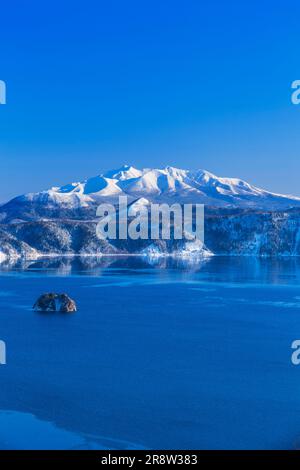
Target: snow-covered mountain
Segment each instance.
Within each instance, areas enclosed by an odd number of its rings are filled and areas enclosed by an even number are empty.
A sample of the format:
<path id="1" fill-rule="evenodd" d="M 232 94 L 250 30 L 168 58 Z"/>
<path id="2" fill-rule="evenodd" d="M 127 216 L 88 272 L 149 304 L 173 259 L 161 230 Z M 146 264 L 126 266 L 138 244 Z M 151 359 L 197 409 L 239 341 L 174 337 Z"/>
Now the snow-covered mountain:
<path id="1" fill-rule="evenodd" d="M 92 255 L 142 254 L 153 258 L 166 255 L 173 255 L 186 257 L 218 255 L 291 256 L 300 255 L 300 198 L 272 193 L 258 188 L 240 179 L 218 177 L 204 170 L 193 171 L 167 167 L 163 169 L 147 169 L 139 170 L 127 165 L 119 169 L 110 171 L 83 181 L 52 188 L 48 190 L 19 196 L 0 206 L 0 262 L 18 258 L 36 258 L 40 256 L 79 255 L 83 256 Z M 120 195 L 128 195 L 128 203 L 133 210 L 148 206 L 152 202 L 204 203 L 207 208 L 205 215 L 205 247 L 199 247 L 196 242 L 189 243 L 183 240 L 133 240 L 100 241 L 96 235 L 96 210 L 100 202 L 116 203 Z"/>
<path id="2" fill-rule="evenodd" d="M 80 220 L 94 218 L 97 204 L 104 201 L 113 203 L 117 201 L 118 196 L 126 195 L 131 203 L 139 199 L 151 202 L 186 203 L 202 203 L 209 207 L 228 208 L 248 208 L 266 210 L 278 210 L 296 207 L 300 207 L 300 198 L 292 196 L 277 194 L 255 187 L 240 179 L 219 177 L 205 170 L 199 170 L 195 171 L 179 169 L 169 166 L 162 169 L 140 169 L 125 165 L 119 169 L 111 170 L 99 175 L 80 182 L 71 183 L 60 187 L 53 187 L 48 190 L 35 193 L 29 193 L 15 198 L 0 207 L 0 223 L 18 222 L 26 220 L 68 218 Z"/>

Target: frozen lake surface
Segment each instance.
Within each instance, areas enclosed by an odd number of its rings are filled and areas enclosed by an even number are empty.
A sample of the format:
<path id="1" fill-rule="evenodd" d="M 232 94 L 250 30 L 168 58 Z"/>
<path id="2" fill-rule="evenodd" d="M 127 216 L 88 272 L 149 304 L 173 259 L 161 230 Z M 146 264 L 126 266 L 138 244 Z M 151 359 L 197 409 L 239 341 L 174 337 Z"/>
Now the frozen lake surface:
<path id="1" fill-rule="evenodd" d="M 291 364 L 291 343 L 300 337 L 300 259 L 293 259 L 216 258 L 195 262 L 163 260 L 148 262 L 140 258 L 54 259 L 11 265 L 0 264 L 0 339 L 7 343 L 7 364 L 0 367 L 0 449 L 82 448 L 107 449 L 261 449 L 299 448 L 300 444 L 300 368 Z M 44 314 L 33 312 L 31 306 L 40 294 L 48 291 L 65 292 L 78 302 L 78 312 L 74 314 Z"/>

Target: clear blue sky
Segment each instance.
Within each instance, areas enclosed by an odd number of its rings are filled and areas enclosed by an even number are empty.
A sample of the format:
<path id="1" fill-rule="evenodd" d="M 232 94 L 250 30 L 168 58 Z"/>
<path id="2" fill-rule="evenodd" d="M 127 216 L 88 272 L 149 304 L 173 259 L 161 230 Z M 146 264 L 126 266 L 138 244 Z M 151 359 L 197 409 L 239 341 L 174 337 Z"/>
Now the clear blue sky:
<path id="1" fill-rule="evenodd" d="M 290 99 L 292 81 L 300 78 L 299 46 L 300 42 L 300 2 L 248 1 L 143 1 L 80 1 L 56 0 L 49 2 L 23 1 L 1 2 L 0 57 L 0 79 L 5 80 L 8 88 L 8 104 L 0 107 L 0 201 L 24 192 L 39 190 L 95 175 L 105 169 L 129 163 L 139 167 L 169 165 L 188 168 L 204 168 L 223 176 L 237 176 L 270 190 L 300 195 L 300 106 L 292 106 Z"/>

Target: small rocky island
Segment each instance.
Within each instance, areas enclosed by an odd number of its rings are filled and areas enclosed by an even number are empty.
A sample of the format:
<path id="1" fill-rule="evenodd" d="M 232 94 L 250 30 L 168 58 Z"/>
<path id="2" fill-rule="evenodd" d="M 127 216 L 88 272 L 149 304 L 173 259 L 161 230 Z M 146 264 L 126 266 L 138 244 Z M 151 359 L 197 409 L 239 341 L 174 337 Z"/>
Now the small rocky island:
<path id="1" fill-rule="evenodd" d="M 56 311 L 64 313 L 75 312 L 77 311 L 77 307 L 75 301 L 68 296 L 68 295 L 64 293 L 60 294 L 54 293 L 45 293 L 40 296 L 37 300 L 33 306 L 34 311 L 47 312 L 56 312 Z"/>

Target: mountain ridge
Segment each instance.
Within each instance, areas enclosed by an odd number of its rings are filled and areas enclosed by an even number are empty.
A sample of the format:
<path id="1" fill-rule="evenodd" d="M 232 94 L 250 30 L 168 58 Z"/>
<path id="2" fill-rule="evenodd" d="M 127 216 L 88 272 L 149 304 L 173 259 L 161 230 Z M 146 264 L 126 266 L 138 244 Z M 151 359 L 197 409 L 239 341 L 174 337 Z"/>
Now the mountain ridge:
<path id="1" fill-rule="evenodd" d="M 144 197 L 151 202 L 182 203 L 200 203 L 210 207 L 223 208 L 234 208 L 271 210 L 285 210 L 300 206 L 300 198 L 295 196 L 278 194 L 257 187 L 239 178 L 219 177 L 206 170 L 188 170 L 168 166 L 164 168 L 145 168 L 141 170 L 129 165 L 124 165 L 117 169 L 107 171 L 82 181 L 69 183 L 62 186 L 55 186 L 47 190 L 18 196 L 0 206 L 0 223 L 8 223 L 20 220 L 36 220 L 40 218 L 89 218 L 95 216 L 97 205 L 102 202 L 116 203 L 120 195 L 127 196 L 129 203 Z"/>

